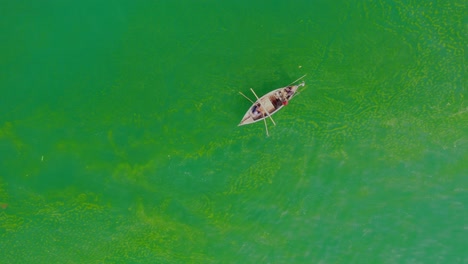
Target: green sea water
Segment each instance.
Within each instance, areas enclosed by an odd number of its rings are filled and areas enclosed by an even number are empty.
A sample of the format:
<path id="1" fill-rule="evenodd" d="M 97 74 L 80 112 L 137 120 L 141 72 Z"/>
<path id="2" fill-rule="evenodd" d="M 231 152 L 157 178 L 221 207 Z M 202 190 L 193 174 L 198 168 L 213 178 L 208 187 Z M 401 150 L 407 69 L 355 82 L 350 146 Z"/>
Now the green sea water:
<path id="1" fill-rule="evenodd" d="M 467 209 L 468 133 L 466 49 L 467 31 L 466 2 L 461 0 L 297 1 L 5 1 L 0 1 L 0 263 L 468 263 L 466 248 L 468 242 Z M 276 127 L 268 120 L 270 137 L 266 137 L 263 123 L 237 127 L 251 103 L 237 93 L 249 94 L 252 87 L 259 96 L 286 85 L 305 74 L 306 88 L 275 116 Z"/>

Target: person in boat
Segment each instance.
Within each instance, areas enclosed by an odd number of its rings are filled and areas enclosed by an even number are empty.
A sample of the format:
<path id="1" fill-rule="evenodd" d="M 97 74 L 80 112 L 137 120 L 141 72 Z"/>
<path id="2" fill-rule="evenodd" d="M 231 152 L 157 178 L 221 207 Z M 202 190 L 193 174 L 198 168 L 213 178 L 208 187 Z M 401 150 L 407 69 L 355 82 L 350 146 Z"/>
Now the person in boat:
<path id="1" fill-rule="evenodd" d="M 286 106 L 288 104 L 288 100 L 291 98 L 294 93 L 291 86 L 289 86 L 285 88 L 284 89 L 281 93 L 281 101 L 283 106 Z"/>
<path id="2" fill-rule="evenodd" d="M 289 86 L 285 88 L 285 91 L 287 95 L 287 98 L 290 98 L 294 93 L 291 86 Z"/>
<path id="3" fill-rule="evenodd" d="M 273 105 L 274 105 L 275 109 L 276 109 L 282 105 L 282 101 L 283 99 L 281 94 L 279 91 L 275 93 L 273 97 L 270 97 L 270 100 Z"/>
<path id="4" fill-rule="evenodd" d="M 262 114 L 262 111 L 260 103 L 256 103 L 253 107 L 252 109 L 252 113 L 256 116 Z"/>

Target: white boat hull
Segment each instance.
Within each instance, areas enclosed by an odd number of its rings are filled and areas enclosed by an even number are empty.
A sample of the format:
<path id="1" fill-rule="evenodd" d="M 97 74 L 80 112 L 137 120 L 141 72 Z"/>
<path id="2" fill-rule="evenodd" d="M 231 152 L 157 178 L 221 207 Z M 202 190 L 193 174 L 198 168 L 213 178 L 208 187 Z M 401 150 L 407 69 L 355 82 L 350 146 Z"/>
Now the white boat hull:
<path id="1" fill-rule="evenodd" d="M 287 104 L 289 100 L 293 98 L 298 88 L 305 85 L 303 81 L 301 84 L 289 86 L 281 88 L 276 89 L 264 95 L 256 101 L 254 103 L 248 110 L 244 116 L 239 124 L 239 126 L 250 124 L 260 121 L 272 115 L 277 112 Z"/>

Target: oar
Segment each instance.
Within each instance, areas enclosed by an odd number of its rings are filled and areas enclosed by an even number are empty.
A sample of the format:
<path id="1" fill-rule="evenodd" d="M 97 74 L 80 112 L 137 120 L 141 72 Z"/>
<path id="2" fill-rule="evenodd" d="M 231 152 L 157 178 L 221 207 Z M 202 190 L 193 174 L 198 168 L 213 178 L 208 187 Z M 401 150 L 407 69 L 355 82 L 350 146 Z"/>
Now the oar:
<path id="1" fill-rule="evenodd" d="M 253 92 L 254 96 L 258 99 L 257 100 L 260 104 L 267 114 L 267 115 L 271 120 L 276 127 L 276 123 L 274 121 L 266 108 L 266 107 L 263 106 L 261 101 L 256 94 L 252 88 L 249 89 Z"/>
<path id="2" fill-rule="evenodd" d="M 266 119 L 263 119 L 264 121 L 265 126 L 266 130 L 267 137 L 269 137 L 269 132 L 268 131 Z"/>
<path id="3" fill-rule="evenodd" d="M 248 100 L 253 104 L 255 103 L 249 98 L 245 95 L 243 93 L 239 92 L 239 94 L 240 94 Z"/>
<path id="4" fill-rule="evenodd" d="M 288 85 L 286 86 L 288 86 L 295 83 L 305 77 L 307 74 L 304 75 L 298 79 Z"/>

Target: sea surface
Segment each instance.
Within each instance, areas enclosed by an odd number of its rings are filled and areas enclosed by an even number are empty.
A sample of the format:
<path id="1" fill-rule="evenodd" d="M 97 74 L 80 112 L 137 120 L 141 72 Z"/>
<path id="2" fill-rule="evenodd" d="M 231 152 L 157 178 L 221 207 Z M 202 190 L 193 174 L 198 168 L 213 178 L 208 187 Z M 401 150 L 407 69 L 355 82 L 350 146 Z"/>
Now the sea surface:
<path id="1" fill-rule="evenodd" d="M 467 45 L 467 3 L 462 0 L 395 0 L 193 1 L 115 1 L 2 0 L 0 10 L 0 263 L 425 263 L 468 263 L 468 212 L 468 123 L 466 49 Z M 290 103 L 268 121 L 269 138 L 263 122 L 237 127 L 251 103 L 240 95 L 239 91 L 254 99 L 250 87 L 260 96 L 272 90 L 289 84 L 305 74 L 306 85 Z"/>

